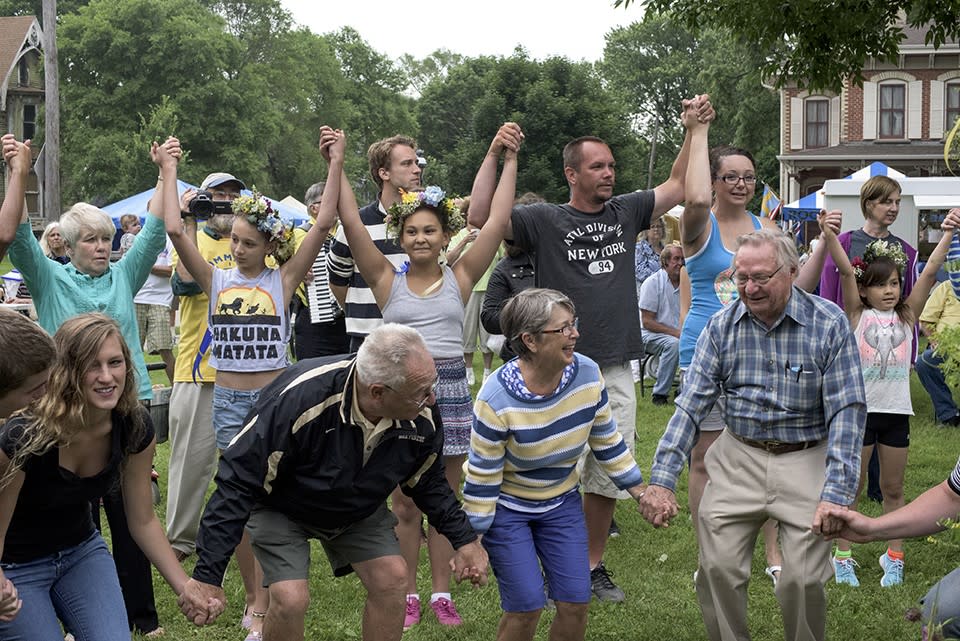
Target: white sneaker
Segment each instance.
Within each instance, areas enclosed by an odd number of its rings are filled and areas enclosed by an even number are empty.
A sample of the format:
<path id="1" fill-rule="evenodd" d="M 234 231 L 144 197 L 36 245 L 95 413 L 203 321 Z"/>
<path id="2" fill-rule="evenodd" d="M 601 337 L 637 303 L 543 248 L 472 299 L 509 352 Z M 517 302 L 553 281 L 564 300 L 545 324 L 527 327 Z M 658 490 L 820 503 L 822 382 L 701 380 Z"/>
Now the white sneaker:
<path id="1" fill-rule="evenodd" d="M 468 367 L 466 370 L 466 379 L 469 386 L 473 386 L 475 383 L 475 377 L 474 372 L 472 368 Z"/>

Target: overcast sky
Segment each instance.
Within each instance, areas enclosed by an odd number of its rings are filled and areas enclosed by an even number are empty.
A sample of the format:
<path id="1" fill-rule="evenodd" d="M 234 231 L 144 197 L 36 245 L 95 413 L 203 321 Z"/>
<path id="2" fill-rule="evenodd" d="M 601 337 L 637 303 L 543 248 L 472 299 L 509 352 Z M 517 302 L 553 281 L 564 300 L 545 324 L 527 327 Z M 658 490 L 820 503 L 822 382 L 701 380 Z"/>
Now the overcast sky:
<path id="1" fill-rule="evenodd" d="M 641 11 L 637 0 L 628 8 L 613 8 L 613 0 L 424 0 L 409 2 L 382 0 L 281 0 L 296 22 L 319 34 L 335 31 L 344 26 L 352 26 L 373 49 L 396 59 L 406 52 L 420 59 L 441 48 L 468 56 L 491 55 L 509 56 L 518 44 L 522 45 L 534 59 L 542 59 L 554 55 L 562 55 L 575 61 L 583 59 L 594 61 L 602 57 L 605 35 L 612 27 L 629 24 L 641 18 Z"/>

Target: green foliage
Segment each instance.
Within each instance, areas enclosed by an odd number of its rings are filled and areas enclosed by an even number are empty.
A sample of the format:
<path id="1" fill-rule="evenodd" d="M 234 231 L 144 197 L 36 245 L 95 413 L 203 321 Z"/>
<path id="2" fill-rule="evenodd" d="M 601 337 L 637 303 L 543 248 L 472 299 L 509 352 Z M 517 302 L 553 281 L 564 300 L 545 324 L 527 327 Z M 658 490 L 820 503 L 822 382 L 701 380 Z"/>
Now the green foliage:
<path id="1" fill-rule="evenodd" d="M 931 338 L 931 343 L 936 345 L 936 353 L 944 359 L 941 368 L 949 387 L 956 390 L 960 383 L 960 326 L 950 326 L 938 329 Z"/>
<path id="2" fill-rule="evenodd" d="M 724 30 L 706 29 L 696 32 L 686 29 L 678 21 L 667 16 L 650 15 L 640 22 L 614 29 L 608 33 L 601 69 L 610 88 L 629 109 L 638 132 L 648 141 L 656 137 L 665 150 L 657 155 L 655 175 L 667 174 L 685 134 L 679 119 L 681 100 L 699 94 L 709 93 L 718 115 L 710 130 L 711 145 L 729 144 L 749 149 L 755 156 L 758 176 L 772 182 L 778 174 L 779 103 L 777 95 L 762 85 L 759 70 L 764 58 L 752 47 L 739 46 L 734 38 Z"/>
<path id="3" fill-rule="evenodd" d="M 838 92 L 845 77 L 862 82 L 862 71 L 868 58 L 895 63 L 903 35 L 902 25 L 897 22 L 902 11 L 911 27 L 926 29 L 926 42 L 939 46 L 947 40 L 960 38 L 960 3 L 956 0 L 840 0 L 833 2 L 819 2 L 812 0 L 786 0 L 778 3 L 759 0 L 638 0 L 643 12 L 671 16 L 694 31 L 707 27 L 729 28 L 741 46 L 755 47 L 767 54 L 760 71 L 780 86 L 787 81 L 817 89 L 832 89 Z M 632 5 L 635 0 L 615 0 L 615 6 Z"/>
<path id="4" fill-rule="evenodd" d="M 619 192 L 639 188 L 638 140 L 630 133 L 627 115 L 603 84 L 601 77 L 591 64 L 555 57 L 542 61 L 531 60 L 521 48 L 511 56 L 502 58 L 483 57 L 466 60 L 448 70 L 446 76 L 434 80 L 424 88 L 417 106 L 421 146 L 447 170 L 447 187 L 451 192 L 466 193 L 470 190 L 475 173 L 498 127 L 505 121 L 517 121 L 524 130 L 525 138 L 518 180 L 518 192 L 534 191 L 552 201 L 566 201 L 569 195 L 562 171 L 561 150 L 566 143 L 579 136 L 595 135 L 605 139 L 614 151 L 618 162 Z"/>

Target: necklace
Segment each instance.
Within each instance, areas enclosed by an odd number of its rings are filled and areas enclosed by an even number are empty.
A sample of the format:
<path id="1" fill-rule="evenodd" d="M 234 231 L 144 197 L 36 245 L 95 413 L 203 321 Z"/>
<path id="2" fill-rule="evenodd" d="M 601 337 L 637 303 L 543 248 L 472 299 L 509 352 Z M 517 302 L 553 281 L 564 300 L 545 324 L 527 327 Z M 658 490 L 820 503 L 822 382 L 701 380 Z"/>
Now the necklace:
<path id="1" fill-rule="evenodd" d="M 897 323 L 898 319 L 895 313 L 893 317 L 888 321 L 884 320 L 880 315 L 878 311 L 874 308 L 870 308 L 877 322 L 882 328 L 887 329 L 894 327 Z"/>

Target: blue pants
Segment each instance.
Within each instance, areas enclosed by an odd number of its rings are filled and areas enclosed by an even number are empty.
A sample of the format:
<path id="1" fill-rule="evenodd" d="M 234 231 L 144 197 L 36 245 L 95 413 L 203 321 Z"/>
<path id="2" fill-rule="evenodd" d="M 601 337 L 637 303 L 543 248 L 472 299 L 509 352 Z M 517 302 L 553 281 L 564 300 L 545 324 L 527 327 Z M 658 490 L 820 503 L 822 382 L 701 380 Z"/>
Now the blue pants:
<path id="1" fill-rule="evenodd" d="M 944 374 L 940 368 L 943 362 L 943 358 L 935 354 L 932 349 L 928 348 L 918 356 L 915 366 L 919 380 L 931 398 L 934 408 L 937 421 L 943 423 L 955 418 L 958 414 L 958 409 L 953 399 L 951 391 L 945 380 Z"/>
<path id="2" fill-rule="evenodd" d="M 652 391 L 652 395 L 663 396 L 668 396 L 676 375 L 679 364 L 679 339 L 667 334 L 661 334 L 647 333 L 644 338 L 644 346 L 646 353 L 659 356 L 658 368 L 656 375 L 656 382 Z"/>
<path id="3" fill-rule="evenodd" d="M 5 576 L 15 584 L 24 606 L 12 622 L 0 622 L 0 639 L 7 641 L 62 641 L 64 636 L 60 621 L 72 633 L 77 641 L 130 641 L 131 635 L 127 622 L 127 616 L 114 563 L 101 536 L 96 532 L 81 544 L 29 562 L 2 565 Z"/>
<path id="4" fill-rule="evenodd" d="M 922 622 L 925 624 L 931 621 L 935 607 L 936 611 L 933 620 L 934 624 L 943 624 L 943 638 L 951 639 L 960 638 L 960 568 L 957 568 L 943 578 L 933 586 L 922 600 L 923 606 Z"/>

